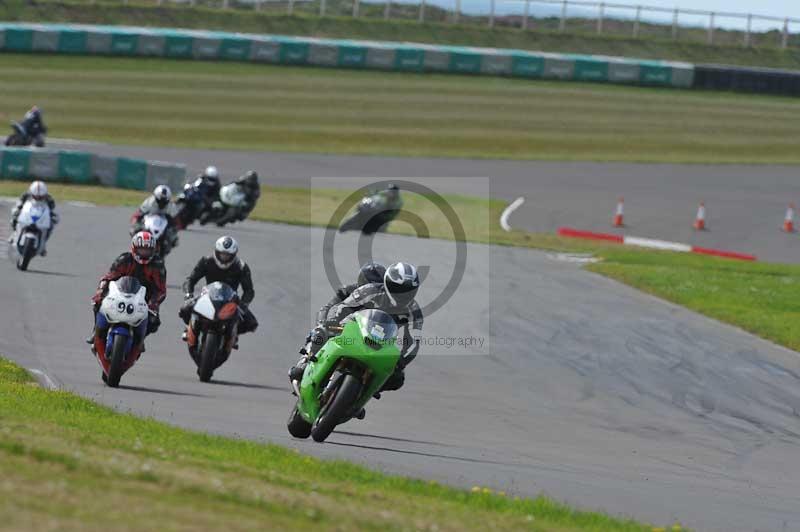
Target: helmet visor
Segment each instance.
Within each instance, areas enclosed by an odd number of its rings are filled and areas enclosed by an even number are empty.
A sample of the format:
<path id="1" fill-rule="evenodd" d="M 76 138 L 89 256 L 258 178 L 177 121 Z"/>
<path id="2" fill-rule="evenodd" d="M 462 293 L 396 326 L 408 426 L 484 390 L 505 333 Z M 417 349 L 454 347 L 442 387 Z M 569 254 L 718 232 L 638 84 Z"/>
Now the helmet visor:
<path id="1" fill-rule="evenodd" d="M 135 250 L 136 255 L 141 259 L 148 260 L 152 258 L 155 254 L 155 249 L 151 247 L 137 247 Z"/>
<path id="2" fill-rule="evenodd" d="M 221 251 L 215 251 L 215 255 L 218 261 L 223 264 L 228 264 L 232 262 L 235 258 L 235 254 L 227 252 Z"/>
<path id="3" fill-rule="evenodd" d="M 411 286 L 408 284 L 399 284 L 388 282 L 386 285 L 387 290 L 397 306 L 405 306 L 411 303 L 416 297 L 418 290 L 418 286 Z"/>

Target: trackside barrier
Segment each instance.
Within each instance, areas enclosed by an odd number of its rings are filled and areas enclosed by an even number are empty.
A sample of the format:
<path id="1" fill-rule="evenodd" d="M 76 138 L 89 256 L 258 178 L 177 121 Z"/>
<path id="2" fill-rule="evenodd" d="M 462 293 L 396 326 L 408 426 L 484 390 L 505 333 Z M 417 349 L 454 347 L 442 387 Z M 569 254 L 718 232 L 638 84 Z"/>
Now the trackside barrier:
<path id="1" fill-rule="evenodd" d="M 160 57 L 203 60 L 224 60 L 361 69 L 450 73 L 601 82 L 689 88 L 694 83 L 694 65 L 685 63 L 600 56 L 560 54 L 518 50 L 429 45 L 409 43 L 341 40 L 174 29 L 118 26 L 0 23 L 0 50 L 8 52 L 28 52 Z"/>
<path id="2" fill-rule="evenodd" d="M 0 180 L 18 180 L 39 178 L 49 181 L 58 181 L 77 184 L 98 184 L 114 187 L 138 190 L 150 190 L 159 184 L 167 184 L 174 190 L 180 190 L 184 182 L 186 174 L 186 166 L 160 162 L 125 158 L 106 157 L 79 151 L 0 147 Z"/>

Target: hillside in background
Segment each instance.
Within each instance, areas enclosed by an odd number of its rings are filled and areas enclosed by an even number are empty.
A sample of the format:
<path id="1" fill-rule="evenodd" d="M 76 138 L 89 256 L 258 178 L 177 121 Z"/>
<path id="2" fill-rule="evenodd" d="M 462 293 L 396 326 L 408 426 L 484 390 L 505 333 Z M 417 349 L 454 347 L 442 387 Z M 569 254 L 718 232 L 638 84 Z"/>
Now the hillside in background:
<path id="1" fill-rule="evenodd" d="M 270 2 L 260 12 L 231 0 L 231 9 L 203 6 L 103 3 L 48 1 L 35 2 L 12 0 L 0 4 L 0 21 L 99 23 L 170 27 L 339 38 L 387 40 L 474 46 L 513 48 L 558 52 L 596 54 L 686 61 L 697 63 L 716 63 L 800 69 L 800 53 L 796 35 L 792 36 L 791 46 L 786 51 L 777 47 L 778 32 L 754 34 L 755 47 L 746 48 L 735 43 L 741 42 L 739 32 L 717 30 L 718 45 L 711 46 L 701 42 L 705 31 L 699 28 L 681 28 L 682 40 L 672 41 L 669 26 L 642 23 L 641 38 L 610 34 L 598 35 L 591 32 L 595 22 L 589 19 L 569 19 L 567 33 L 557 32 L 558 20 L 554 18 L 531 19 L 531 31 L 521 31 L 519 16 L 499 16 L 493 29 L 486 27 L 486 17 L 462 15 L 458 24 L 450 23 L 454 14 L 434 6 L 427 6 L 425 24 L 416 22 L 417 5 L 392 4 L 390 20 L 383 20 L 385 4 L 362 4 L 359 19 L 350 18 L 351 1 L 328 0 L 326 13 L 332 16 L 318 17 L 319 1 L 296 3 L 293 16 L 286 16 L 286 3 Z M 617 24 L 622 31 L 629 21 L 606 20 L 606 26 L 612 34 Z M 699 33 L 696 40 L 690 32 Z"/>

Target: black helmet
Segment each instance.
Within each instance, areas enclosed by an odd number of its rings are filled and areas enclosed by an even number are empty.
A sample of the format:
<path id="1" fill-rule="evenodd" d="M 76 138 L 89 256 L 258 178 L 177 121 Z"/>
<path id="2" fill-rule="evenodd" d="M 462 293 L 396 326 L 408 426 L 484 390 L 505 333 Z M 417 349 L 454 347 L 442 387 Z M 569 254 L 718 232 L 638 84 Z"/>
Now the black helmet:
<path id="1" fill-rule="evenodd" d="M 398 262 L 388 267 L 384 276 L 384 286 L 387 294 L 392 304 L 396 307 L 402 307 L 406 306 L 412 302 L 416 296 L 420 283 L 419 276 L 416 267 L 408 263 Z"/>
<path id="2" fill-rule="evenodd" d="M 239 180 L 245 185 L 251 188 L 255 188 L 259 185 L 257 172 L 253 171 L 247 171 Z"/>
<path id="3" fill-rule="evenodd" d="M 374 262 L 369 262 L 361 266 L 357 280 L 358 287 L 373 283 L 379 283 L 383 282 L 386 269 L 382 264 Z"/>

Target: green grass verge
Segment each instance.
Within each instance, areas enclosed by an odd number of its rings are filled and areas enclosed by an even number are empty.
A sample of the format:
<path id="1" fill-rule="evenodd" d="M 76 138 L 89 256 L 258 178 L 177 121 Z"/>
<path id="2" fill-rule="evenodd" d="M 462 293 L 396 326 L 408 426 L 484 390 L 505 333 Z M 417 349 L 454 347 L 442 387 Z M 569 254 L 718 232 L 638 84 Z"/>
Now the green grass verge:
<path id="1" fill-rule="evenodd" d="M 25 55 L 0 55 L 1 86 L 0 119 L 16 119 L 33 101 L 44 108 L 52 136 L 144 145 L 386 155 L 529 159 L 645 161 L 649 162 L 800 163 L 796 140 L 800 135 L 800 99 L 764 96 L 496 78 L 358 71 L 151 59 Z"/>
<path id="2" fill-rule="evenodd" d="M 109 3 L 9 0 L 0 5 L 0 21 L 67 22 L 175 27 L 322 37 L 407 41 L 442 44 L 514 48 L 559 52 L 613 55 L 707 63 L 722 63 L 800 69 L 800 55 L 796 47 L 786 51 L 776 48 L 781 37 L 774 31 L 767 34 L 754 33 L 752 42 L 758 47 L 744 48 L 743 34 L 719 29 L 716 34 L 718 45 L 705 45 L 706 31 L 702 28 L 681 28 L 679 41 L 672 41 L 670 26 L 642 23 L 642 38 L 631 38 L 631 21 L 606 20 L 606 30 L 617 35 L 595 35 L 593 20 L 569 20 L 569 33 L 557 33 L 558 20 L 554 18 L 532 20 L 533 31 L 526 32 L 504 26 L 505 22 L 501 16 L 495 29 L 486 28 L 486 18 L 464 18 L 462 25 L 443 24 L 447 14 L 433 6 L 427 6 L 428 19 L 435 22 L 420 24 L 416 22 L 417 7 L 393 4 L 393 17 L 406 19 L 383 21 L 383 4 L 362 4 L 360 19 L 349 18 L 353 4 L 348 0 L 327 0 L 327 13 L 335 16 L 318 18 L 319 0 L 295 4 L 296 16 L 285 16 L 286 4 L 282 2 L 267 3 L 262 14 L 245 8 L 226 10 L 174 5 L 156 6 L 151 2 Z M 792 44 L 797 45 L 797 38 L 792 36 Z M 221 2 L 210 0 L 199 4 Z"/>
<path id="3" fill-rule="evenodd" d="M 467 492 L 436 483 L 385 475 L 343 461 L 323 461 L 277 446 L 213 436 L 178 429 L 160 422 L 118 413 L 68 392 L 51 392 L 36 386 L 21 368 L 0 358 L 0 523 L 7 530 L 232 530 L 430 530 L 453 531 L 471 530 L 592 531 L 652 531 L 652 527 L 595 513 L 580 512 L 546 498 L 522 499 L 480 488 Z"/>
<path id="4" fill-rule="evenodd" d="M 516 230 L 507 233 L 499 227 L 498 220 L 506 204 L 502 201 L 460 196 L 444 196 L 464 225 L 467 241 L 568 252 L 590 253 L 604 260 L 587 268 L 652 294 L 685 306 L 708 316 L 734 325 L 781 345 L 800 351 L 800 266 L 763 263 L 750 263 L 696 255 L 623 248 L 616 244 L 606 244 L 563 238 L 553 234 L 533 233 Z M 263 221 L 303 225 L 327 226 L 333 212 L 350 193 L 346 191 L 315 189 L 313 203 L 309 190 L 264 187 L 262 197 L 250 218 Z M 96 187 L 50 184 L 51 191 L 58 200 L 81 200 L 103 205 L 126 205 L 132 208 L 139 205 L 143 197 L 141 192 Z M 450 239 L 454 236 L 449 224 L 437 208 L 423 198 L 408 194 L 406 207 L 426 221 L 432 238 Z M 0 182 L 0 195 L 17 195 L 26 189 L 27 183 Z M 394 223 L 389 232 L 400 234 L 415 234 L 410 227 L 402 223 Z"/>

